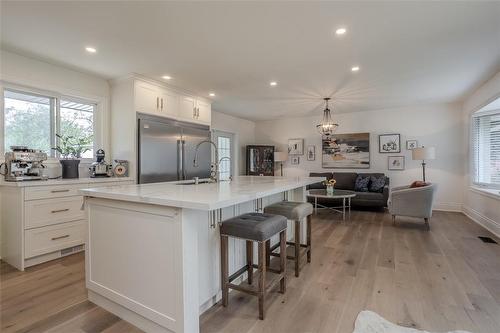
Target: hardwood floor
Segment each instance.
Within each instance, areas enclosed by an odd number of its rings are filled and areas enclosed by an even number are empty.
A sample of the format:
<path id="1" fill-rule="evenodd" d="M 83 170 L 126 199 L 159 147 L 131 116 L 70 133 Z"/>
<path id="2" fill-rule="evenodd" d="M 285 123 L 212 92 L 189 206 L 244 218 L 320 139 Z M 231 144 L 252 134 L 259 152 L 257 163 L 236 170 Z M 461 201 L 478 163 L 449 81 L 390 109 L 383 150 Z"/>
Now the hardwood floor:
<path id="1" fill-rule="evenodd" d="M 370 309 L 398 324 L 433 331 L 463 329 L 478 333 L 500 333 L 500 245 L 483 243 L 476 236 L 494 236 L 459 213 L 436 212 L 431 223 L 431 231 L 427 232 L 422 222 L 401 218 L 395 228 L 388 214 L 372 212 L 353 212 L 351 223 L 343 224 L 325 212 L 313 218 L 313 236 L 312 263 L 304 266 L 299 278 L 294 278 L 293 265 L 289 265 L 287 294 L 272 293 L 267 302 L 266 321 L 258 320 L 257 298 L 234 291 L 230 293 L 228 309 L 217 305 L 201 316 L 201 332 L 323 332 L 352 333 L 355 316 L 363 309 Z M 82 253 L 37 266 L 20 273 L 2 261 L 0 282 L 1 332 L 141 332 L 136 328 L 87 301 L 84 280 L 84 258 Z"/>

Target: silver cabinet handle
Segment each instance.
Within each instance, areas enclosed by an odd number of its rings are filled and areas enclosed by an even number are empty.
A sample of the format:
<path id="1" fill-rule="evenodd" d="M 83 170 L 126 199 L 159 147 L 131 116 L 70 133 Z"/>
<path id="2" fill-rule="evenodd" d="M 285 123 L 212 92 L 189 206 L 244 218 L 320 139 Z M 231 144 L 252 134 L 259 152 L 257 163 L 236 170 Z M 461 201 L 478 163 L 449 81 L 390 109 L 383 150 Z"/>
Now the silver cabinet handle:
<path id="1" fill-rule="evenodd" d="M 196 109 L 194 106 L 193 111 L 193 118 L 196 118 Z"/>
<path id="2" fill-rule="evenodd" d="M 156 107 L 158 111 L 159 108 L 159 97 L 157 97 L 156 102 Z"/>
<path id="3" fill-rule="evenodd" d="M 61 239 L 67 238 L 71 235 L 68 234 L 66 235 L 60 236 L 58 237 L 54 237 L 50 239 L 53 241 Z"/>
<path id="4" fill-rule="evenodd" d="M 69 210 L 67 207 L 66 209 L 52 210 L 51 213 L 57 213 L 69 211 Z"/>
<path id="5" fill-rule="evenodd" d="M 163 98 L 161 98 L 161 109 L 163 112 Z"/>
<path id="6" fill-rule="evenodd" d="M 64 189 L 62 190 L 51 190 L 51 193 L 58 193 L 65 192 L 69 192 L 69 189 Z"/>
<path id="7" fill-rule="evenodd" d="M 197 120 L 199 117 L 199 108 L 197 108 Z"/>

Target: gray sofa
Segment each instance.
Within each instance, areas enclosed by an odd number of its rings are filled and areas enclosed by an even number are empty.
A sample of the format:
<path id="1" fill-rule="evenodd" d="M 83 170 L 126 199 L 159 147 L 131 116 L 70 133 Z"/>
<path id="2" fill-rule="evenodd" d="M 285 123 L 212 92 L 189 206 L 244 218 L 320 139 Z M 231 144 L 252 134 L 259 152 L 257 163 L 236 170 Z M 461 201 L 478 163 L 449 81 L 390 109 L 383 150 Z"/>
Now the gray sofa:
<path id="1" fill-rule="evenodd" d="M 369 208 L 382 209 L 387 206 L 387 203 L 389 195 L 389 178 L 382 173 L 359 173 L 364 176 L 385 177 L 385 185 L 381 192 L 355 192 L 356 196 L 351 201 L 352 208 Z M 328 179 L 335 179 L 336 181 L 335 189 L 354 191 L 355 183 L 358 173 L 353 172 L 326 172 L 322 173 L 310 173 L 310 177 L 325 177 Z M 341 200 L 330 198 L 318 198 L 318 204 L 326 206 L 337 206 L 341 205 Z M 308 189 L 326 189 L 325 185 L 321 183 L 317 183 L 309 186 Z M 309 202 L 314 203 L 314 198 L 308 198 Z"/>

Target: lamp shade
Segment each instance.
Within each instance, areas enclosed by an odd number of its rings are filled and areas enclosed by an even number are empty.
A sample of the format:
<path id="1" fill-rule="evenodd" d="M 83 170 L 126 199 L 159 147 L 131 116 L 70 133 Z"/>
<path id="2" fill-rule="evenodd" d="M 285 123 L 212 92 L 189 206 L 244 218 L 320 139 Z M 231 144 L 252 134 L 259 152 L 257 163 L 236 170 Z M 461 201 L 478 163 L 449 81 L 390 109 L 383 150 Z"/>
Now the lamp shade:
<path id="1" fill-rule="evenodd" d="M 274 161 L 277 162 L 282 162 L 287 161 L 288 157 L 288 153 L 286 152 L 274 152 Z"/>
<path id="2" fill-rule="evenodd" d="M 435 151 L 435 147 L 419 147 L 421 148 L 416 148 L 412 149 L 412 159 L 415 160 L 431 160 L 435 159 L 436 156 Z"/>

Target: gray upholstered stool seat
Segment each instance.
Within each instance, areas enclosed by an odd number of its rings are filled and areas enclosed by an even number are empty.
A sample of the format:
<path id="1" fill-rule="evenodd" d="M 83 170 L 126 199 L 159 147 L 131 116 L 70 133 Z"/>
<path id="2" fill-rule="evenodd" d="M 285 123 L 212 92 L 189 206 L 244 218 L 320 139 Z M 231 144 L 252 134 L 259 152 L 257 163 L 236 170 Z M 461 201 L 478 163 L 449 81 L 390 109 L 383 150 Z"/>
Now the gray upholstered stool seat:
<path id="1" fill-rule="evenodd" d="M 280 292 L 284 293 L 286 289 L 286 236 L 287 220 L 285 216 L 261 213 L 247 213 L 223 221 L 220 227 L 221 245 L 221 271 L 222 303 L 224 307 L 228 305 L 228 295 L 229 289 L 233 289 L 248 293 L 258 297 L 259 301 L 259 316 L 261 320 L 265 318 L 264 304 L 267 292 L 275 283 L 280 282 Z M 228 245 L 228 237 L 234 237 L 246 240 L 246 252 L 247 264 L 229 276 Z M 280 241 L 278 245 L 280 248 L 280 266 L 278 270 L 270 268 L 268 263 L 266 247 L 272 237 L 279 234 Z M 252 286 L 253 280 L 253 271 L 256 267 L 259 272 L 259 279 L 257 288 L 247 288 L 240 284 L 234 284 L 231 282 L 247 271 L 248 277 L 248 284 Z M 253 242 L 258 242 L 258 264 L 254 265 L 253 254 Z M 277 274 L 266 287 L 266 273 L 269 271 Z"/>
<path id="2" fill-rule="evenodd" d="M 288 219 L 294 221 L 294 238 L 293 242 L 287 242 L 288 245 L 292 245 L 294 248 L 294 256 L 287 256 L 287 258 L 293 260 L 295 265 L 295 276 L 299 277 L 300 271 L 300 262 L 301 258 L 304 253 L 307 255 L 307 262 L 311 262 L 311 218 L 313 211 L 313 205 L 309 203 L 285 201 L 282 201 L 268 206 L 264 208 L 264 212 L 268 214 L 275 214 L 284 216 Z M 280 245 L 276 244 L 273 246 L 270 245 L 270 241 L 266 241 L 266 250 L 269 256 L 276 256 L 279 255 L 273 251 Z M 306 217 L 306 244 L 301 244 L 301 223 Z M 302 247 L 305 251 L 301 251 Z"/>
<path id="3" fill-rule="evenodd" d="M 287 221 L 284 216 L 258 213 L 247 213 L 227 220 L 222 223 L 220 232 L 224 235 L 257 241 L 264 241 L 277 234 L 287 228 Z"/>
<path id="4" fill-rule="evenodd" d="M 310 203 L 300 202 L 283 201 L 270 205 L 264 208 L 264 212 L 268 214 L 272 214 L 285 216 L 288 220 L 301 220 L 305 218 L 313 213 L 313 205 Z"/>

